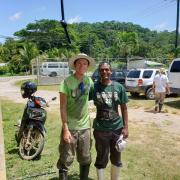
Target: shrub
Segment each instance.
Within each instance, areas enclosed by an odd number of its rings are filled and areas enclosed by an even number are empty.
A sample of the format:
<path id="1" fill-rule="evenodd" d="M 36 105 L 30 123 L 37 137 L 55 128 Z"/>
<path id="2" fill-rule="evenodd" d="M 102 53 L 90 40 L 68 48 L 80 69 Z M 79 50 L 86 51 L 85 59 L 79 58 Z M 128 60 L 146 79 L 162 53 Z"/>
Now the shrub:
<path id="1" fill-rule="evenodd" d="M 8 66 L 0 66 L 0 75 L 3 75 L 9 73 L 9 69 Z"/>

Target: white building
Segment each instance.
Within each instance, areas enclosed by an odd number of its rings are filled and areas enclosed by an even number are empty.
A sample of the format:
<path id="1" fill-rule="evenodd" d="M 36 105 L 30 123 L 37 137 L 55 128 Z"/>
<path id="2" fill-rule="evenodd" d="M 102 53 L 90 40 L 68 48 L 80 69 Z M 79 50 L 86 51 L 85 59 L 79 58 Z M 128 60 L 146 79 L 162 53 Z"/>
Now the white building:
<path id="1" fill-rule="evenodd" d="M 146 59 L 139 57 L 137 58 L 132 58 L 128 59 L 127 69 L 131 69 L 142 68 L 159 68 L 165 66 L 161 63 L 159 63 L 154 61 L 150 61 Z"/>

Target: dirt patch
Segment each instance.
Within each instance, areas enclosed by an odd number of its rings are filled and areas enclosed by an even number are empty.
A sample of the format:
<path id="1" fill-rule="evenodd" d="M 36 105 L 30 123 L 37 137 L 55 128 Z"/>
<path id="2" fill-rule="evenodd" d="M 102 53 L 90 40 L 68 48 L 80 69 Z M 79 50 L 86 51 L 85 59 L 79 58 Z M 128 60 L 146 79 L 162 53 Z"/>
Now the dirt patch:
<path id="1" fill-rule="evenodd" d="M 13 101 L 17 103 L 26 103 L 27 100 L 22 98 L 19 87 L 15 86 L 15 82 L 21 80 L 29 79 L 33 79 L 35 77 L 33 76 L 16 76 L 18 77 L 1 78 L 0 81 L 0 97 L 1 99 L 5 99 L 5 98 Z M 49 101 L 53 97 L 57 97 L 57 100 L 56 100 L 50 103 L 54 104 L 58 104 L 58 96 L 59 96 L 58 92 L 51 91 L 39 90 L 36 92 L 36 96 L 40 96 L 46 99 L 46 101 Z"/>

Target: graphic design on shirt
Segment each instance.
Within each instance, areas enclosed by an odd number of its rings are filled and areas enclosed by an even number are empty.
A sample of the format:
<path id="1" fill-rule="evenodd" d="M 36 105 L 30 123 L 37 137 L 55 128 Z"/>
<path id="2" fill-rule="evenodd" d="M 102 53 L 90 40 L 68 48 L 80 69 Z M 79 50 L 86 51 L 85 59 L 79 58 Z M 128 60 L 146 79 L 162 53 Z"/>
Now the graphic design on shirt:
<path id="1" fill-rule="evenodd" d="M 89 91 L 90 87 L 82 82 L 81 82 L 78 87 L 72 90 L 71 92 L 71 96 L 74 98 L 76 99 L 74 100 L 77 100 L 83 95 L 87 94 Z"/>
<path id="2" fill-rule="evenodd" d="M 103 92 L 96 92 L 96 96 L 97 100 L 98 101 L 102 103 L 104 103 L 110 107 L 111 105 L 112 107 L 112 92 L 107 92 L 101 91 Z M 118 99 L 118 93 L 116 92 L 114 92 L 114 100 L 117 101 Z"/>

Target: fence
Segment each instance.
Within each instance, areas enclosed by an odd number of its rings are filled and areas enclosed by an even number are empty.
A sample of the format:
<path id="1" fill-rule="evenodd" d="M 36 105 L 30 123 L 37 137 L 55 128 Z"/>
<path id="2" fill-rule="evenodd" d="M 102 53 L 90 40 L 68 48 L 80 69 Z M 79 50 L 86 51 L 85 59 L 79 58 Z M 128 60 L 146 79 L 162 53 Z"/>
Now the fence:
<path id="1" fill-rule="evenodd" d="M 37 75 L 37 84 L 40 85 L 49 85 L 58 84 L 66 77 L 71 74 L 72 71 L 69 69 L 67 59 L 50 59 L 43 60 L 43 61 L 37 58 L 36 59 L 32 64 L 32 73 L 33 75 Z"/>
<path id="2" fill-rule="evenodd" d="M 48 58 L 44 59 L 36 58 L 32 64 L 32 73 L 33 75 L 37 75 L 37 81 L 38 85 L 47 85 L 60 84 L 61 81 L 73 72 L 69 69 L 68 64 L 68 59 Z M 163 58 L 145 58 L 139 57 L 125 58 L 120 57 L 116 58 L 95 58 L 98 67 L 99 62 L 106 61 L 110 62 L 113 68 L 124 69 L 128 68 L 129 64 L 129 63 L 132 59 L 135 60 L 141 60 L 147 63 L 147 61 L 152 61 L 160 63 L 164 63 L 162 65 L 166 67 L 168 67 L 171 60 Z M 94 72 L 91 72 L 87 75 L 90 75 Z M 47 69 L 48 66 L 48 71 Z M 133 67 L 136 68 L 138 67 Z"/>

